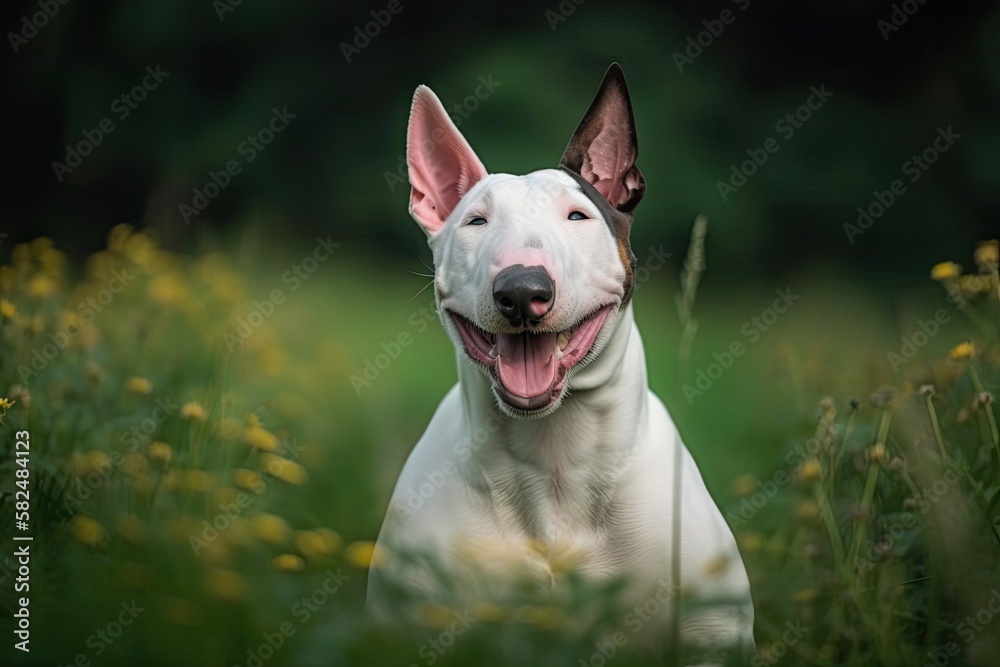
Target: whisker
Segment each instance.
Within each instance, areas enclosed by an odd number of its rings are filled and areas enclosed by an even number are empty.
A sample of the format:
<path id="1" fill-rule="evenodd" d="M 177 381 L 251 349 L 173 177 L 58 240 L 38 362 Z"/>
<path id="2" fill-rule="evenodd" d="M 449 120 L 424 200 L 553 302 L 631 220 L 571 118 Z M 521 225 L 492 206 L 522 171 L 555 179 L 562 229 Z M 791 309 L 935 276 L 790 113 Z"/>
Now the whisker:
<path id="1" fill-rule="evenodd" d="M 433 285 L 435 281 L 431 280 L 420 290 L 409 299 L 403 307 L 393 314 L 397 314 L 405 310 L 408 305 L 429 287 Z"/>

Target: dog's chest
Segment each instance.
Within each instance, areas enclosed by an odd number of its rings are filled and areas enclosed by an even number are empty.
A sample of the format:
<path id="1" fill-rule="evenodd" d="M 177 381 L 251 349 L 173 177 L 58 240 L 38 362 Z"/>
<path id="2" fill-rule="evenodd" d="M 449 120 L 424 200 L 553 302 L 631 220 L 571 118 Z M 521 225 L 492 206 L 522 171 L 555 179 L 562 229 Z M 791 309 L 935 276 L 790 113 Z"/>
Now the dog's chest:
<path id="1" fill-rule="evenodd" d="M 591 430 L 591 437 L 577 440 L 573 451 L 547 450 L 545 440 L 532 442 L 536 448 L 534 457 L 515 457 L 508 451 L 496 452 L 480 470 L 473 494 L 477 500 L 469 506 L 471 520 L 481 528 L 471 533 L 499 536 L 507 549 L 555 569 L 571 566 L 584 570 L 607 571 L 614 568 L 622 539 L 618 492 L 620 471 L 624 468 L 601 444 L 600 429 Z"/>

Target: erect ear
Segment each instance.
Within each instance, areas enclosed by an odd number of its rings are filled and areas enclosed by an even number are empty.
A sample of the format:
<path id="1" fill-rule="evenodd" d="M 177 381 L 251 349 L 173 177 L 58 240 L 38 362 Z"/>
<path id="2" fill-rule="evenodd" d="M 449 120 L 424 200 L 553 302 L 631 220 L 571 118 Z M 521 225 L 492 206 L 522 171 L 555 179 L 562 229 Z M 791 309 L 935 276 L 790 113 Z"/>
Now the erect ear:
<path id="1" fill-rule="evenodd" d="M 560 161 L 560 165 L 578 173 L 598 190 L 614 208 L 624 212 L 631 212 L 637 206 L 645 191 L 645 179 L 636 164 L 638 148 L 633 113 L 623 71 L 617 63 L 613 63 L 607 71 L 597 95 L 570 140 Z"/>
<path id="2" fill-rule="evenodd" d="M 485 168 L 450 118 L 439 99 L 428 87 L 421 85 L 415 91 L 408 125 L 407 146 L 407 161 L 411 191 L 409 209 L 411 214 L 429 236 L 441 229 L 450 214 L 461 199 L 476 183 L 487 175 Z"/>

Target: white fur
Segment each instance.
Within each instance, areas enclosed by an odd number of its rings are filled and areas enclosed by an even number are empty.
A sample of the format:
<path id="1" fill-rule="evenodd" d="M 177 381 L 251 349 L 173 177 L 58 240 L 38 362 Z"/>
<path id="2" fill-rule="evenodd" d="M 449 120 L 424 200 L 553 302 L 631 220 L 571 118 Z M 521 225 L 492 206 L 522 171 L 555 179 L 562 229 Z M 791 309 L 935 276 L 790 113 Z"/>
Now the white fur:
<path id="1" fill-rule="evenodd" d="M 421 569 L 404 568 L 394 555 L 399 551 L 426 550 L 443 560 L 456 579 L 482 571 L 491 573 L 486 580 L 467 577 L 463 594 L 468 603 L 501 596 L 516 574 L 526 574 L 546 583 L 554 581 L 553 562 L 571 561 L 586 577 L 627 577 L 626 608 L 646 603 L 671 580 L 675 456 L 681 447 L 680 584 L 684 597 L 720 598 L 717 605 L 681 621 L 684 639 L 702 644 L 752 648 L 753 614 L 748 579 L 731 532 L 707 490 L 665 407 L 648 389 L 643 345 L 629 306 L 609 314 L 589 364 L 571 369 L 564 399 L 540 417 L 526 419 L 496 402 L 488 376 L 468 359 L 459 336 L 444 309 L 452 309 L 488 331 L 503 331 L 508 325 L 493 304 L 492 284 L 505 259 L 531 241 L 551 255 L 556 294 L 549 331 L 563 331 L 601 305 L 622 302 L 625 271 L 608 225 L 570 177 L 556 170 L 543 170 L 523 176 L 492 174 L 473 186 L 450 215 L 444 227 L 429 238 L 435 261 L 435 285 L 442 321 L 456 345 L 459 381 L 444 399 L 400 474 L 377 544 L 390 554 L 386 565 L 372 569 L 367 603 L 376 613 L 394 604 L 386 596 L 383 577 L 402 577 L 424 596 L 438 597 L 441 593 Z M 670 623 L 668 604 L 641 629 L 644 636 L 664 639 Z M 585 221 L 566 220 L 569 210 L 579 210 L 591 218 Z M 487 218 L 486 226 L 464 225 L 474 215 Z"/>

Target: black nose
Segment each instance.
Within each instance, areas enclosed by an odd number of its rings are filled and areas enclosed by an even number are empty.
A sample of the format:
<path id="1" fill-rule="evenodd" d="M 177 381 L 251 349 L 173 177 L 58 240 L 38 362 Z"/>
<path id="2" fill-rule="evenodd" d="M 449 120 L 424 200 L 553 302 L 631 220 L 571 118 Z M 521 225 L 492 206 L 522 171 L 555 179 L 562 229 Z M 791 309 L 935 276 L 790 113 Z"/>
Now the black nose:
<path id="1" fill-rule="evenodd" d="M 540 266 L 526 266 L 518 264 L 503 269 L 497 276 L 494 282 L 493 296 L 497 308 L 510 322 L 512 326 L 537 326 L 545 314 L 553 307 L 555 292 L 555 285 L 544 267 Z"/>

